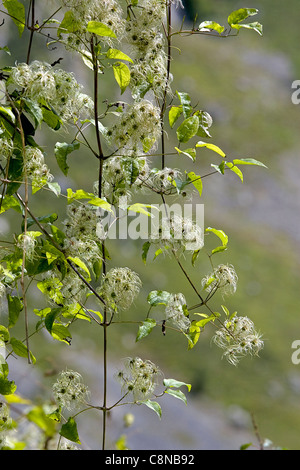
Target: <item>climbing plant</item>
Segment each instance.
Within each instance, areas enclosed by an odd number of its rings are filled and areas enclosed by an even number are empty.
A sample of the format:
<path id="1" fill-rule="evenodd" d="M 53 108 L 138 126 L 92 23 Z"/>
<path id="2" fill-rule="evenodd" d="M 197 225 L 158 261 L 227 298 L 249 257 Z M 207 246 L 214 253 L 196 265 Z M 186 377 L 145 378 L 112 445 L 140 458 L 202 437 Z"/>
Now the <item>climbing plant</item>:
<path id="1" fill-rule="evenodd" d="M 136 356 L 125 359 L 115 377 L 120 386 L 120 398 L 112 403 L 107 381 L 109 372 L 108 341 L 117 319 L 120 326 L 123 311 L 129 311 L 140 292 L 144 279 L 129 266 L 120 266 L 115 245 L 119 237 L 128 243 L 142 235 L 136 227 L 141 226 L 146 230 L 139 261 L 147 266 L 158 257 L 169 256 L 186 280 L 187 290 L 197 296 L 198 304 L 192 305 L 188 293 L 173 291 L 171 278 L 168 290 L 160 285 L 146 295 L 148 307 L 132 325 L 138 343 L 158 327 L 163 334 L 183 334 L 188 350 L 198 346 L 203 330 L 211 329 L 213 342 L 222 349 L 224 358 L 234 365 L 245 355 L 258 355 L 264 342 L 250 319 L 226 308 L 226 296 L 236 293 L 238 277 L 234 266 L 218 262 L 218 255 L 228 249 L 228 235 L 219 227 L 205 227 L 201 210 L 196 218 L 186 214 L 188 195 L 196 196 L 196 206 L 200 206 L 203 187 L 213 173 L 223 178 L 231 171 L 243 182 L 243 166 L 264 164 L 252 158 L 231 159 L 211 138 L 212 116 L 191 100 L 188 90 L 173 90 L 172 60 L 176 60 L 173 38 L 180 37 L 184 54 L 184 37 L 188 35 L 226 37 L 238 35 L 241 29 L 250 29 L 262 35 L 261 23 L 247 21 L 259 12 L 253 8 L 242 8 L 229 14 L 225 27 L 212 20 L 189 25 L 173 23 L 173 13 L 184 8 L 179 0 L 54 0 L 50 2 L 3 0 L 1 6 L 2 23 L 8 23 L 16 38 L 13 48 L 28 41 L 24 58 L 1 67 L 0 139 L 1 175 L 0 217 L 13 213 L 18 230 L 1 240 L 0 293 L 1 297 L 0 426 L 0 446 L 4 449 L 28 449 L 31 445 L 19 431 L 19 422 L 34 422 L 41 435 L 35 449 L 71 449 L 81 444 L 76 418 L 87 410 L 96 412 L 102 423 L 101 448 L 107 449 L 107 416 L 115 407 L 130 404 L 144 405 L 161 417 L 160 397 L 168 395 L 185 402 L 192 385 L 175 378 L 166 378 L 159 366 L 147 359 Z M 79 322 L 88 322 L 100 332 L 102 351 L 97 361 L 103 365 L 102 402 L 96 404 L 83 377 L 71 368 L 64 369 L 53 382 L 52 401 L 44 404 L 29 402 L 19 395 L 11 356 L 20 357 L 34 367 L 39 365 L 38 352 L 31 349 L 32 336 L 41 335 L 51 338 L 54 356 L 56 341 L 72 347 L 72 327 Z M 88 184 L 82 171 L 82 185 L 64 190 L 59 183 L 59 172 L 69 177 L 74 160 L 79 160 L 82 167 L 97 162 L 97 175 Z M 88 94 L 80 83 L 78 69 L 64 70 L 62 58 L 57 55 L 57 45 L 71 56 L 79 55 L 92 83 L 92 92 Z M 200 257 L 208 257 L 212 270 L 202 273 L 200 282 L 194 283 L 188 269 L 182 260 L 190 260 L 189 269 L 193 271 Z M 43 201 L 55 195 L 65 216 L 44 212 Z M 198 157 L 204 149 L 209 150 L 214 162 L 208 170 L 199 163 Z M 10 44 L 1 43 L 1 63 L 15 56 Z M 20 416 L 11 417 L 14 404 L 27 404 Z M 44 298 L 44 306 L 38 309 L 32 295 L 37 292 Z M 110 96 L 104 95 L 101 83 L 108 78 L 110 83 Z M 127 214 L 135 214 L 139 222 L 129 228 Z M 205 249 L 204 236 L 211 238 L 215 244 L 212 250 Z M 50 167 L 49 154 L 54 154 L 59 171 Z M 54 146 L 47 144 L 49 132 L 58 138 Z M 182 163 L 180 168 L 174 168 L 171 161 L 175 155 Z M 185 170 L 187 160 L 194 165 L 195 172 Z M 153 194 L 160 200 L 159 208 L 152 201 Z M 53 58 L 52 63 L 45 61 L 45 55 Z"/>

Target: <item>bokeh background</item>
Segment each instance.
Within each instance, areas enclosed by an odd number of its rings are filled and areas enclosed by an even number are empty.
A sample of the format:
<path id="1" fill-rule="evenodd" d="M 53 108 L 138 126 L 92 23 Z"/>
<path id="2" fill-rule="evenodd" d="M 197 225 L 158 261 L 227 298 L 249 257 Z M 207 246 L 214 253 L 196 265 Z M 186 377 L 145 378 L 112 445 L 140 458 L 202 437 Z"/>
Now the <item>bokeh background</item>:
<path id="1" fill-rule="evenodd" d="M 194 350 L 188 351 L 185 339 L 177 334 L 163 335 L 156 329 L 143 341 L 136 343 L 137 324 L 117 325 L 110 329 L 109 349 L 110 365 L 109 399 L 113 402 L 120 392 L 113 375 L 123 357 L 135 355 L 151 359 L 170 377 L 192 384 L 187 406 L 172 397 L 164 397 L 162 404 L 163 416 L 161 421 L 147 407 L 119 408 L 111 413 L 109 424 L 109 438 L 112 446 L 115 439 L 125 432 L 129 449 L 237 449 L 248 441 L 257 444 L 252 416 L 261 436 L 284 448 L 300 450 L 300 365 L 292 364 L 292 342 L 300 338 L 300 302 L 299 295 L 300 269 L 300 106 L 292 103 L 292 82 L 300 78 L 299 28 L 300 10 L 297 0 L 253 0 L 249 2 L 230 0 L 183 0 L 185 10 L 173 10 L 178 26 L 184 14 L 188 25 L 198 14 L 196 24 L 206 20 L 213 20 L 225 25 L 229 12 L 242 7 L 258 8 L 259 14 L 253 18 L 264 25 L 264 37 L 245 29 L 236 37 L 222 38 L 201 36 L 175 37 L 172 64 L 173 90 L 186 91 L 197 104 L 213 116 L 212 142 L 221 147 L 230 158 L 254 158 L 263 162 L 268 168 L 244 167 L 244 184 L 234 174 L 216 175 L 205 179 L 202 198 L 195 202 L 205 203 L 205 225 L 223 229 L 229 235 L 229 249 L 218 256 L 219 262 L 233 264 L 239 277 L 237 294 L 226 299 L 227 307 L 251 318 L 264 336 L 265 346 L 259 358 L 244 358 L 236 368 L 221 359 L 221 350 L 211 344 L 212 330 L 207 329 Z M 72 346 L 55 343 L 46 336 L 39 339 L 33 336 L 31 346 L 34 354 L 40 359 L 35 367 L 29 366 L 19 358 L 10 360 L 11 378 L 19 384 L 19 392 L 34 398 L 51 395 L 49 388 L 55 379 L 55 373 L 66 367 L 74 368 L 81 372 L 92 393 L 94 403 L 101 402 L 102 384 L 102 334 L 95 326 L 82 322 L 74 325 Z M 159 289 L 185 293 L 190 305 L 197 302 L 179 270 L 168 257 L 160 257 L 144 266 L 141 257 L 142 240 L 134 241 L 111 242 L 112 263 L 130 267 L 139 273 L 143 281 L 143 289 L 132 311 L 123 320 L 145 319 L 148 308 L 146 298 L 149 291 Z M 39 139 L 47 148 L 48 163 L 64 191 L 69 187 L 91 190 L 97 165 L 90 156 L 81 151 L 70 157 L 70 171 L 67 179 L 59 172 L 53 153 L 54 143 L 73 137 L 55 133 L 41 134 Z M 46 49 L 46 38 L 35 38 L 33 57 L 51 62 L 63 56 L 62 66 L 74 73 L 89 91 L 92 79 L 79 58 L 67 55 L 63 49 Z M 0 46 L 8 45 L 12 52 L 11 58 L 1 51 L 0 66 L 25 60 L 26 40 L 19 43 L 14 27 L 6 20 L 0 30 Z M 95 416 L 91 414 L 80 417 L 79 432 L 84 448 L 98 449 L 101 441 L 101 415 Z M 55 212 L 63 219 L 65 203 L 54 196 L 41 192 L 30 205 L 37 215 Z M 200 173 L 218 160 L 209 152 L 204 150 L 199 153 L 196 161 L 173 159 L 166 163 Z M 187 258 L 185 263 L 194 281 L 200 284 L 202 278 L 210 269 L 207 257 L 199 257 L 195 268 Z M 109 76 L 104 75 L 100 88 L 101 100 L 118 98 Z M 18 231 L 14 215 L 7 213 L 0 218 L 1 237 L 6 237 L 11 229 Z M 134 413 L 135 421 L 132 427 L 125 430 L 122 423 L 124 412 Z M 36 292 L 30 301 L 34 309 L 41 300 Z M 214 300 L 214 309 L 219 309 L 222 298 Z M 24 329 L 22 323 L 18 326 L 20 338 Z M 170 138 L 168 144 L 171 148 L 177 143 Z M 37 320 L 33 317 L 30 324 L 33 330 Z"/>

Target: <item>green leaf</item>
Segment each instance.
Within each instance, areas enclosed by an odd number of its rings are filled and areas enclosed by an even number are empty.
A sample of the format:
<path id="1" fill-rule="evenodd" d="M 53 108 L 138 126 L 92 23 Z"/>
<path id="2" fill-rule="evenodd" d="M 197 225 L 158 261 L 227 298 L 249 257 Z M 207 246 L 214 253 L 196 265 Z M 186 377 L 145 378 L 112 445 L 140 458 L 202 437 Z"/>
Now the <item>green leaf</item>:
<path id="1" fill-rule="evenodd" d="M 56 409 L 53 412 L 49 413 L 45 416 L 48 416 L 46 417 L 54 421 L 59 422 L 61 421 L 61 409 L 60 407 Z"/>
<path id="2" fill-rule="evenodd" d="M 142 259 L 144 263 L 145 265 L 146 263 L 147 257 L 149 250 L 151 246 L 151 243 L 148 241 L 147 241 L 143 244 L 142 251 Z"/>
<path id="3" fill-rule="evenodd" d="M 62 21 L 57 31 L 58 37 L 62 34 L 69 33 L 75 33 L 79 30 L 81 29 L 81 22 L 78 20 L 76 20 L 75 16 L 71 10 L 66 12 Z"/>
<path id="4" fill-rule="evenodd" d="M 17 0 L 4 0 L 3 5 L 6 9 L 14 22 L 17 26 L 18 28 L 20 37 L 21 37 L 25 27 L 25 8 L 23 4 Z"/>
<path id="5" fill-rule="evenodd" d="M 5 196 L 2 201 L 0 213 L 1 214 L 11 208 L 15 210 L 20 213 L 22 213 L 22 210 L 19 201 L 13 196 Z"/>
<path id="6" fill-rule="evenodd" d="M 191 261 L 193 266 L 195 266 L 195 263 L 201 250 L 199 249 L 197 250 L 196 250 L 193 252 Z"/>
<path id="7" fill-rule="evenodd" d="M 114 32 L 106 25 L 100 22 L 96 21 L 90 21 L 89 23 L 88 21 L 87 30 L 88 32 L 93 33 L 99 36 L 105 37 L 109 37 L 116 38 L 116 36 Z"/>
<path id="8" fill-rule="evenodd" d="M 1 325 L 0 326 L 0 340 L 5 341 L 3 342 L 8 342 L 10 338 L 10 334 L 8 330 L 5 326 Z"/>
<path id="9" fill-rule="evenodd" d="M 53 436 L 56 432 L 56 423 L 54 420 L 47 416 L 42 406 L 37 406 L 33 408 L 26 414 L 26 418 L 30 421 L 34 423 L 41 429 L 44 431 L 45 435 L 50 437 Z"/>
<path id="10" fill-rule="evenodd" d="M 67 163 L 67 156 L 75 150 L 78 150 L 80 146 L 81 145 L 77 142 L 71 144 L 65 143 L 61 143 L 57 142 L 55 145 L 54 153 L 59 167 L 65 176 L 67 176 L 69 168 L 68 164 Z"/>
<path id="11" fill-rule="evenodd" d="M 153 319 L 148 318 L 144 321 L 143 321 L 141 326 L 139 326 L 138 335 L 137 333 L 136 341 L 138 341 L 144 338 L 150 334 L 152 330 L 156 325 L 156 321 Z"/>
<path id="12" fill-rule="evenodd" d="M 248 158 L 244 159 L 234 159 L 233 162 L 234 165 L 238 164 L 241 165 L 252 165 L 261 166 L 267 168 L 263 163 L 257 160 L 251 158 Z"/>
<path id="13" fill-rule="evenodd" d="M 45 326 L 47 330 L 51 333 L 54 322 L 56 318 L 61 312 L 62 308 L 60 307 L 56 308 L 52 308 L 49 313 L 48 312 L 45 318 Z"/>
<path id="14" fill-rule="evenodd" d="M 220 165 L 211 164 L 212 167 L 221 174 L 224 175 L 225 167 L 225 161 L 223 160 L 220 164 Z"/>
<path id="15" fill-rule="evenodd" d="M 70 341 L 72 337 L 67 327 L 61 324 L 54 323 L 52 327 L 51 334 L 51 336 L 55 339 L 59 341 L 64 342 L 69 345 L 70 345 Z"/>
<path id="16" fill-rule="evenodd" d="M 194 319 L 191 323 L 188 334 L 186 335 L 188 339 L 188 350 L 192 349 L 195 346 L 199 339 L 201 331 L 200 327 Z"/>
<path id="17" fill-rule="evenodd" d="M 247 448 L 251 447 L 253 445 L 250 441 L 250 443 L 247 443 L 240 446 L 240 450 L 242 451 L 243 450 L 247 450 Z"/>
<path id="18" fill-rule="evenodd" d="M 197 132 L 197 136 L 208 138 L 212 137 L 211 136 L 208 129 L 212 126 L 213 122 L 212 118 L 208 112 L 204 111 L 197 111 L 195 114 L 198 116 L 199 120 L 199 127 Z"/>
<path id="19" fill-rule="evenodd" d="M 103 322 L 103 318 L 102 314 L 98 311 L 93 310 L 89 309 L 87 310 L 90 312 L 92 313 L 90 314 L 96 314 L 99 318 L 101 322 Z"/>
<path id="20" fill-rule="evenodd" d="M 202 181 L 200 176 L 195 174 L 194 172 L 189 172 L 188 175 L 187 175 L 190 181 L 197 190 L 201 198 L 203 187 Z"/>
<path id="21" fill-rule="evenodd" d="M 113 212 L 112 207 L 111 209 L 111 204 L 104 200 L 98 197 L 95 197 L 94 195 L 93 199 L 89 200 L 88 203 L 89 204 L 93 205 L 97 207 L 99 207 L 104 210 L 111 212 Z"/>
<path id="22" fill-rule="evenodd" d="M 64 300 L 64 298 L 62 294 L 59 289 L 60 288 L 62 287 L 62 284 L 58 278 L 54 278 L 51 280 L 51 284 L 50 285 L 47 279 L 46 279 L 37 283 L 37 288 L 45 295 L 51 299 L 56 303 L 58 304 L 62 304 Z"/>
<path id="23" fill-rule="evenodd" d="M 198 28 L 199 31 L 204 30 L 214 30 L 218 32 L 220 35 L 224 30 L 225 28 L 219 24 L 214 21 L 205 21 L 201 23 Z"/>
<path id="24" fill-rule="evenodd" d="M 139 403 L 146 405 L 149 408 L 153 410 L 159 417 L 160 419 L 162 414 L 162 413 L 160 405 L 157 402 L 149 400 L 146 400 Z"/>
<path id="25" fill-rule="evenodd" d="M 205 231 L 207 232 L 211 232 L 215 234 L 221 241 L 223 246 L 227 246 L 228 242 L 228 237 L 223 230 L 213 228 L 209 227 L 207 227 Z"/>
<path id="26" fill-rule="evenodd" d="M 3 46 L 5 47 L 0 47 L 0 51 L 1 50 L 5 51 L 8 55 L 11 55 L 10 51 L 8 47 L 9 46 Z"/>
<path id="27" fill-rule="evenodd" d="M 7 185 L 6 196 L 9 196 L 13 194 L 17 191 L 20 186 L 22 182 L 23 168 L 23 159 L 21 155 L 16 155 L 9 159 L 8 178 L 8 180 L 13 181 Z"/>
<path id="28" fill-rule="evenodd" d="M 237 29 L 245 28 L 246 29 L 251 29 L 258 33 L 258 34 L 262 36 L 263 34 L 263 25 L 258 22 L 254 22 L 252 23 L 237 25 L 234 27 Z"/>
<path id="29" fill-rule="evenodd" d="M 147 299 L 148 303 L 152 306 L 162 305 L 166 305 L 168 302 L 171 294 L 169 292 L 160 290 L 154 290 L 156 291 L 151 291 L 148 295 Z"/>
<path id="30" fill-rule="evenodd" d="M 29 113 L 33 118 L 35 122 L 35 128 L 37 128 L 41 123 L 43 119 L 43 114 L 41 109 L 39 105 L 34 101 L 28 98 L 23 98 L 24 107 L 25 111 Z"/>
<path id="31" fill-rule="evenodd" d="M 185 394 L 180 390 L 167 389 L 164 393 L 166 393 L 176 398 L 181 400 L 182 401 L 187 405 L 187 400 Z"/>
<path id="32" fill-rule="evenodd" d="M 56 131 L 60 129 L 62 123 L 61 119 L 54 109 L 49 107 L 43 106 L 42 108 L 43 120 L 50 128 Z"/>
<path id="33" fill-rule="evenodd" d="M 186 382 L 179 381 L 175 379 L 169 378 L 171 379 L 164 379 L 163 383 L 166 387 L 175 388 L 179 388 L 182 386 L 186 386 L 189 392 L 191 391 L 192 385 L 190 384 L 184 383 Z"/>
<path id="34" fill-rule="evenodd" d="M 110 48 L 107 52 L 106 55 L 107 58 L 111 59 L 115 59 L 128 61 L 133 63 L 133 60 L 127 55 L 121 51 L 117 49 Z"/>
<path id="35" fill-rule="evenodd" d="M 215 144 L 207 143 L 200 141 L 196 144 L 196 147 L 205 147 L 217 153 L 223 157 L 225 157 L 226 156 L 224 152 L 217 146 Z"/>
<path id="36" fill-rule="evenodd" d="M 195 148 L 190 148 L 183 150 L 185 151 L 178 149 L 180 148 L 175 147 L 175 150 L 179 153 L 177 154 L 182 154 L 188 157 L 194 161 L 195 161 L 196 157 L 196 152 Z"/>
<path id="37" fill-rule="evenodd" d="M 23 304 L 21 300 L 16 296 L 12 296 L 8 294 L 7 297 L 8 303 L 9 323 L 8 327 L 11 328 L 15 325 L 19 317 L 19 315 L 23 308 Z"/>
<path id="38" fill-rule="evenodd" d="M 67 190 L 67 194 L 68 204 L 72 203 L 74 200 L 83 199 L 94 199 L 95 197 L 96 196 L 92 193 L 89 193 L 81 189 L 77 190 L 75 191 L 77 192 L 73 192 L 71 188 L 68 188 Z"/>
<path id="39" fill-rule="evenodd" d="M 78 433 L 77 429 L 77 425 L 74 419 L 75 418 L 70 417 L 66 423 L 62 425 L 61 429 L 59 434 L 63 437 L 71 441 L 76 443 L 81 444 Z"/>
<path id="40" fill-rule="evenodd" d="M 66 236 L 63 231 L 62 231 L 54 225 L 51 225 L 51 230 L 53 237 L 54 241 L 59 244 L 62 245 L 63 245 L 64 241 L 66 237 Z"/>
<path id="41" fill-rule="evenodd" d="M 232 12 L 228 17 L 228 24 L 233 27 L 237 24 L 246 19 L 250 16 L 255 16 L 258 12 L 258 10 L 254 8 L 242 8 Z"/>
<path id="42" fill-rule="evenodd" d="M 182 106 L 172 106 L 169 112 L 169 124 L 172 129 L 175 123 L 183 112 L 183 110 Z"/>
<path id="43" fill-rule="evenodd" d="M 184 115 L 184 118 L 187 118 L 190 114 L 192 110 L 191 101 L 191 99 L 188 93 L 184 92 L 180 92 L 176 91 L 176 93 L 179 99 L 182 106 L 182 110 Z"/>
<path id="44" fill-rule="evenodd" d="M 47 185 L 48 187 L 57 197 L 60 196 L 61 192 L 61 188 L 59 184 L 56 182 L 47 182 Z"/>
<path id="45" fill-rule="evenodd" d="M 220 316 L 219 314 L 215 314 L 215 313 L 209 316 L 207 314 L 199 313 L 194 313 L 194 315 L 198 315 L 205 318 L 202 319 L 202 320 L 195 321 L 194 319 L 195 325 L 196 325 L 201 328 L 204 328 L 206 324 L 207 324 L 212 321 L 213 323 L 216 319 L 216 318 Z"/>
<path id="46" fill-rule="evenodd" d="M 131 78 L 130 71 L 127 65 L 121 62 L 117 62 L 112 65 L 115 79 L 119 86 L 121 91 L 121 94 L 123 94 L 130 82 Z"/>
<path id="47" fill-rule="evenodd" d="M 6 395 L 10 395 L 14 393 L 16 391 L 17 387 L 14 381 L 10 381 L 6 378 L 2 377 L 0 377 L 0 394 L 5 396 Z"/>
<path id="48" fill-rule="evenodd" d="M 115 442 L 115 449 L 119 451 L 121 451 L 128 450 L 127 437 L 125 434 L 122 434 Z"/>
<path id="49" fill-rule="evenodd" d="M 255 16 L 258 12 L 258 10 L 253 8 L 242 8 L 240 9 L 235 11 L 230 14 L 228 18 L 228 22 L 231 27 L 238 30 L 238 31 L 242 28 L 252 29 L 262 36 L 263 32 L 263 28 L 261 24 L 257 22 L 250 23 L 246 24 L 239 24 L 250 16 Z"/>
<path id="50" fill-rule="evenodd" d="M 148 204 L 136 203 L 127 207 L 128 211 L 131 211 L 137 213 L 141 213 L 148 216 L 149 217 L 153 217 L 153 215 L 144 208 L 154 208 L 156 207 Z"/>
<path id="51" fill-rule="evenodd" d="M 196 135 L 199 127 L 199 119 L 197 115 L 193 115 L 193 116 L 186 118 L 179 127 L 178 127 L 176 132 L 177 136 L 179 142 L 185 143 L 189 141 L 192 137 Z"/>
<path id="52" fill-rule="evenodd" d="M 12 347 L 13 351 L 17 356 L 24 357 L 28 357 L 28 349 L 26 345 L 21 341 L 16 339 L 17 338 L 11 338 L 10 340 L 10 344 Z M 34 363 L 37 361 L 36 360 L 32 353 L 29 350 L 29 353 L 32 363 Z"/>
<path id="53" fill-rule="evenodd" d="M 164 248 L 160 248 L 157 250 L 155 252 L 153 260 L 154 260 L 161 254 L 165 251 L 169 249 L 171 247 L 167 246 L 162 247 Z"/>
<path id="54" fill-rule="evenodd" d="M 230 316 L 230 312 L 228 308 L 226 306 L 222 305 L 221 304 L 222 309 L 227 316 L 229 317 Z"/>
<path id="55" fill-rule="evenodd" d="M 68 256 L 67 260 L 68 259 L 74 263 L 78 266 L 87 274 L 86 278 L 89 282 L 91 280 L 91 276 L 89 270 L 85 264 L 80 258 L 76 257 L 74 257 Z"/>
<path id="56" fill-rule="evenodd" d="M 243 183 L 243 174 L 242 172 L 237 166 L 230 162 L 226 162 L 226 166 L 238 176 Z"/>
<path id="57" fill-rule="evenodd" d="M 48 214 L 44 216 L 36 217 L 36 221 L 37 220 L 41 223 L 47 224 L 51 224 L 57 220 L 58 219 L 58 215 L 55 213 L 51 213 L 53 214 Z M 36 223 L 35 220 L 29 217 L 27 220 L 27 229 Z M 22 223 L 22 228 L 24 231 L 24 223 Z"/>

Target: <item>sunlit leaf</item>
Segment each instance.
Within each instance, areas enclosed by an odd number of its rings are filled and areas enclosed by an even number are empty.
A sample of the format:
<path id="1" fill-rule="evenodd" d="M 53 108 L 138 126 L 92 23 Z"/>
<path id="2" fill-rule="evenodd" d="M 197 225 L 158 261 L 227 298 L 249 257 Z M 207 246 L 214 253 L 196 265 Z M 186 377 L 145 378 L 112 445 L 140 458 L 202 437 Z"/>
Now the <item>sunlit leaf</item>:
<path id="1" fill-rule="evenodd" d="M 110 48 L 107 52 L 106 55 L 107 58 L 114 59 L 123 60 L 128 61 L 133 63 L 133 60 L 127 55 L 121 51 L 117 49 Z"/>
<path id="2" fill-rule="evenodd" d="M 247 158 L 243 159 L 234 159 L 233 162 L 234 165 L 238 164 L 241 165 L 252 165 L 261 166 L 267 168 L 263 163 L 257 160 L 250 158 Z"/>
<path id="3" fill-rule="evenodd" d="M 217 31 L 220 35 L 224 30 L 225 28 L 218 23 L 217 23 L 214 21 L 205 21 L 201 23 L 198 28 L 199 31 L 204 30 L 212 30 Z"/>
<path id="4" fill-rule="evenodd" d="M 174 125 L 177 120 L 180 116 L 182 114 L 183 110 L 182 106 L 172 106 L 169 112 L 169 124 L 172 129 Z"/>
<path id="5" fill-rule="evenodd" d="M 189 172 L 188 175 L 187 175 L 190 181 L 197 190 L 201 198 L 203 188 L 203 184 L 200 176 L 195 174 L 194 172 Z"/>
<path id="6" fill-rule="evenodd" d="M 90 21 L 89 23 L 88 21 L 87 30 L 88 32 L 93 33 L 99 36 L 105 37 L 109 37 L 116 38 L 116 36 L 114 32 L 106 25 L 100 22 L 96 21 Z"/>
<path id="7" fill-rule="evenodd" d="M 25 18 L 25 8 L 23 4 L 17 0 L 3 0 L 3 5 L 6 9 L 14 22 L 18 28 L 19 34 L 21 37 L 24 30 L 26 21 Z"/>
<path id="8" fill-rule="evenodd" d="M 156 325 L 156 321 L 153 319 L 147 318 L 146 320 L 141 323 L 143 324 L 139 326 L 138 335 L 137 333 L 136 341 L 138 341 L 144 338 L 150 334 L 152 330 Z"/>
<path id="9" fill-rule="evenodd" d="M 206 142 L 199 141 L 196 145 L 196 147 L 205 147 L 217 153 L 223 157 L 225 157 L 226 156 L 222 149 L 220 149 L 217 145 L 209 143 L 204 143 Z"/>
<path id="10" fill-rule="evenodd" d="M 115 62 L 117 63 L 114 63 L 112 67 L 113 67 L 114 76 L 120 88 L 121 92 L 122 95 L 130 83 L 131 78 L 130 71 L 128 67 L 125 63 L 119 62 Z"/>
<path id="11" fill-rule="evenodd" d="M 191 138 L 197 134 L 199 126 L 199 119 L 197 115 L 193 115 L 193 116 L 186 118 L 182 123 L 177 129 L 176 133 L 177 135 L 178 141 L 184 143 L 188 142 Z"/>
<path id="12" fill-rule="evenodd" d="M 67 259 L 71 261 L 83 270 L 86 274 L 86 278 L 89 282 L 91 280 L 91 276 L 89 270 L 85 264 L 80 258 L 76 257 L 67 256 L 69 257 Z"/>

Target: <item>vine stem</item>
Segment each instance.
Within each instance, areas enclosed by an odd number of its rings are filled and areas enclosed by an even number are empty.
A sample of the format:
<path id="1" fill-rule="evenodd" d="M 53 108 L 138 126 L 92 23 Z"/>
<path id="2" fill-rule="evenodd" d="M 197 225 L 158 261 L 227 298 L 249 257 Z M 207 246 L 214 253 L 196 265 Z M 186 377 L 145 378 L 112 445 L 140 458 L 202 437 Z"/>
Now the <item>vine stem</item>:
<path id="1" fill-rule="evenodd" d="M 162 160 L 162 170 L 165 166 L 165 150 L 164 127 L 164 116 L 166 108 L 167 93 L 169 82 L 170 77 L 171 57 L 171 28 L 172 30 L 171 23 L 171 1 L 168 2 L 167 9 L 167 28 L 165 32 L 167 40 L 167 73 L 163 99 L 160 116 L 161 120 L 161 138 Z"/>
<path id="2" fill-rule="evenodd" d="M 99 127 L 98 96 L 98 60 L 94 42 L 95 38 L 94 34 L 91 39 L 91 51 L 93 64 L 94 104 L 94 115 L 96 135 L 97 144 L 99 153 L 97 157 L 99 161 L 98 188 L 98 197 L 101 198 L 102 194 L 103 165 L 105 158 L 103 152 L 100 135 Z M 107 320 L 107 309 L 104 305 L 103 320 L 103 393 L 102 416 L 103 417 L 102 424 L 102 450 L 105 450 L 106 439 L 107 403 L 107 364 L 108 360 L 107 356 L 108 350 L 108 333 L 107 329 L 110 323 Z M 106 275 L 106 267 L 105 244 L 102 240 L 102 254 L 103 258 L 102 269 L 103 275 Z"/>
<path id="3" fill-rule="evenodd" d="M 30 12 L 30 8 L 31 10 L 31 26 L 27 25 L 27 28 L 30 29 L 30 35 L 28 48 L 27 55 L 26 63 L 29 64 L 31 51 L 33 42 L 33 38 L 35 30 L 35 0 L 31 0 L 28 14 L 29 16 Z"/>

